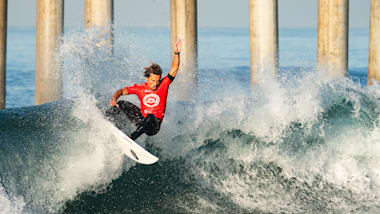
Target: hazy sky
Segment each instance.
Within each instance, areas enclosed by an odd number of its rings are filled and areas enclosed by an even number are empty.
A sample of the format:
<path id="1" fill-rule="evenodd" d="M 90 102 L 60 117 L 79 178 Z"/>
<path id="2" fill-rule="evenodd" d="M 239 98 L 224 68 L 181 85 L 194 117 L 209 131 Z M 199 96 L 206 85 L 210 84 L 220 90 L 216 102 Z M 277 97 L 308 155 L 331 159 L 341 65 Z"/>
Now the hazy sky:
<path id="1" fill-rule="evenodd" d="M 170 14 L 169 9 L 169 4 L 170 0 L 114 0 L 115 24 L 119 26 L 143 26 L 168 27 Z M 249 0 L 198 0 L 198 27 L 248 27 L 249 18 L 249 12 L 248 8 Z M 308 27 L 317 28 L 317 0 L 278 0 L 279 4 L 279 23 L 280 27 Z M 36 14 L 36 0 L 8 0 L 8 26 L 35 26 Z M 369 24 L 369 10 L 370 0 L 350 0 L 350 27 L 357 27 L 368 28 Z M 84 0 L 65 0 L 65 26 L 74 26 L 83 25 L 84 4 Z"/>

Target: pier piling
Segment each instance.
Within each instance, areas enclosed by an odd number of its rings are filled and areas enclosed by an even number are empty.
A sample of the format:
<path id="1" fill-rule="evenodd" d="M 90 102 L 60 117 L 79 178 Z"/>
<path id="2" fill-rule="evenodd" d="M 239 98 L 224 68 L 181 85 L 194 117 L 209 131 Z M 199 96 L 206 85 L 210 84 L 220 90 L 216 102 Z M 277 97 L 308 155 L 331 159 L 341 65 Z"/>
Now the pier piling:
<path id="1" fill-rule="evenodd" d="M 59 47 L 61 43 L 61 36 L 63 32 L 64 0 L 37 0 L 36 39 L 36 96 L 35 100 L 37 105 L 57 100 L 62 97 L 62 82 L 60 68 L 60 61 L 56 55 L 55 52 Z"/>
<path id="2" fill-rule="evenodd" d="M 369 55 L 368 76 L 368 83 L 369 85 L 373 84 L 373 80 L 380 82 L 380 1 L 378 0 L 371 0 L 370 13 L 370 23 L 369 44 Z"/>
<path id="3" fill-rule="evenodd" d="M 333 77 L 343 77 L 347 76 L 348 60 L 348 8 L 349 4 L 348 0 L 330 0 L 329 9 L 329 18 L 328 41 L 328 45 L 329 49 L 328 51 L 329 75 Z"/>
<path id="4" fill-rule="evenodd" d="M 348 60 L 348 16 L 349 0 L 319 0 L 318 7 L 318 70 L 327 70 L 329 76 L 336 77 L 343 77 L 347 76 Z"/>
<path id="5" fill-rule="evenodd" d="M 170 2 L 171 24 L 170 22 L 171 38 L 171 53 L 173 57 L 175 44 L 178 39 L 183 39 L 183 50 L 180 56 L 181 63 L 179 70 L 179 75 L 177 75 L 176 80 L 173 86 L 178 88 L 178 94 L 177 98 L 180 100 L 186 101 L 190 99 L 191 95 L 193 94 L 196 89 L 197 75 L 197 57 L 198 53 L 197 48 L 197 0 L 171 0 Z"/>
<path id="6" fill-rule="evenodd" d="M 318 0 L 318 22 L 317 51 L 317 56 L 318 70 L 325 70 L 327 69 L 328 61 L 328 36 L 329 14 L 329 0 Z"/>
<path id="7" fill-rule="evenodd" d="M 250 59 L 251 81 L 251 88 L 256 83 L 260 81 L 260 74 L 266 73 L 270 73 L 271 78 L 275 79 L 277 74 L 278 68 L 278 0 L 250 0 L 249 4 L 250 12 Z"/>
<path id="8" fill-rule="evenodd" d="M 96 45 L 98 46 L 102 46 L 102 43 L 106 43 L 108 47 L 112 47 L 113 41 L 113 34 L 114 12 L 114 0 L 85 0 L 85 28 L 97 27 L 105 33 L 100 35 L 107 38 L 101 42 Z"/>
<path id="9" fill-rule="evenodd" d="M 5 108 L 6 102 L 6 56 L 7 36 L 7 0 L 0 0 L 0 110 Z"/>

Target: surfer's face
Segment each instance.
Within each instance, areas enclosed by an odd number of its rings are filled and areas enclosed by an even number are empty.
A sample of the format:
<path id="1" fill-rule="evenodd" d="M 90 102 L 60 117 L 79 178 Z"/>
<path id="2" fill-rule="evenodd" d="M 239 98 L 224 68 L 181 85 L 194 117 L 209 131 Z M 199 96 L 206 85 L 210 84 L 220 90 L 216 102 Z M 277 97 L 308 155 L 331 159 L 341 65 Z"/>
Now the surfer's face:
<path id="1" fill-rule="evenodd" d="M 154 73 L 150 74 L 150 76 L 146 78 L 147 84 L 150 89 L 154 91 L 155 90 L 157 89 L 160 83 L 161 75 L 153 74 Z"/>

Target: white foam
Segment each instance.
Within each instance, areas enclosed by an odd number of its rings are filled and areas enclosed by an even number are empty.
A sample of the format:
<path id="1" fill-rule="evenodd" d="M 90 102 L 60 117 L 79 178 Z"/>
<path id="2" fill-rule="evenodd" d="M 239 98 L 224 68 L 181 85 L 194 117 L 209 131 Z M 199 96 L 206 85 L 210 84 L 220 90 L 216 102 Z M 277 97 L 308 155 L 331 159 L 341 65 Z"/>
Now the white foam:
<path id="1" fill-rule="evenodd" d="M 360 123 L 364 114 L 375 110 L 365 102 L 378 103 L 379 87 L 362 88 L 347 79 L 337 80 L 331 79 L 322 73 L 310 72 L 296 80 L 291 84 L 281 84 L 270 81 L 257 86 L 253 96 L 245 96 L 238 86 L 236 91 L 227 90 L 230 96 L 223 96 L 222 100 L 198 104 L 191 110 L 192 118 L 186 117 L 181 112 L 166 118 L 167 131 L 163 129 L 160 137 L 171 136 L 164 141 L 160 141 L 160 146 L 168 153 L 163 156 L 172 157 L 178 155 L 188 158 L 194 174 L 205 187 L 217 190 L 225 194 L 240 206 L 252 210 L 256 208 L 270 212 L 302 212 L 311 208 L 306 206 L 307 200 L 303 201 L 295 194 L 309 194 L 310 200 L 318 200 L 314 203 L 328 204 L 332 210 L 339 211 L 359 210 L 367 205 L 374 212 L 380 196 L 380 166 L 380 141 L 379 118 L 375 119 L 373 127 Z M 298 146 L 306 148 L 295 154 L 281 149 L 281 144 L 293 142 L 283 142 L 291 123 L 299 123 L 304 133 L 323 139 L 323 144 L 307 149 L 307 143 Z M 280 175 L 289 181 L 295 178 L 298 183 L 293 185 L 294 190 L 284 188 L 290 184 L 282 183 L 280 178 L 270 176 L 257 178 L 259 169 L 251 166 L 258 163 L 273 164 L 283 169 Z M 267 142 L 269 146 L 256 148 L 254 144 L 243 144 L 239 138 L 228 137 L 223 139 L 223 131 L 237 128 L 258 138 L 263 142 Z M 321 116 L 335 106 L 344 108 L 349 101 L 352 105 L 352 114 L 343 115 L 348 122 L 340 123 L 338 118 L 331 118 L 328 124 Z M 188 156 L 189 152 L 203 145 L 206 139 L 214 140 L 218 143 L 222 143 L 226 151 L 214 148 L 217 152 L 199 152 Z M 311 186 L 317 178 L 321 179 L 321 190 L 314 186 L 315 189 L 307 189 L 303 182 Z M 181 137 L 182 142 L 171 142 L 174 133 Z M 240 164 L 237 170 L 228 160 L 232 160 Z M 182 125 L 176 122 L 184 117 Z M 340 194 L 352 194 L 350 198 Z M 352 205 L 351 200 L 357 203 Z"/>
<path id="2" fill-rule="evenodd" d="M 85 32 L 78 31 L 71 33 L 65 34 L 59 55 L 64 61 L 63 67 L 64 79 L 64 96 L 74 100 L 71 117 L 82 123 L 75 128 L 62 130 L 56 133 L 63 135 L 60 142 L 54 142 L 59 148 L 58 153 L 46 154 L 48 158 L 38 163 L 38 170 L 31 169 L 30 173 L 39 170 L 39 175 L 30 176 L 27 169 L 25 181 L 28 186 L 22 187 L 27 201 L 31 203 L 31 207 L 42 212 L 57 212 L 68 200 L 72 200 L 79 194 L 85 191 L 94 191 L 99 192 L 103 191 L 107 185 L 136 163 L 125 158 L 116 139 L 107 128 L 107 124 L 103 115 L 97 107 L 97 102 L 104 102 L 102 95 L 106 94 L 110 97 L 115 90 L 136 79 L 130 70 L 136 65 L 143 67 L 144 58 L 135 55 L 126 61 L 125 57 L 130 51 L 123 46 L 115 47 L 113 55 L 107 52 L 106 48 L 99 48 L 95 44 L 99 39 L 96 29 L 90 29 Z M 13 209 L 12 201 L 10 204 L 8 209 Z M 35 161 L 32 156 L 30 161 Z"/>
<path id="3" fill-rule="evenodd" d="M 25 203 L 22 198 L 18 197 L 10 197 L 6 192 L 3 186 L 0 183 L 0 213 L 3 214 L 28 214 L 26 213 L 28 212 L 24 211 Z"/>
<path id="4" fill-rule="evenodd" d="M 60 179 L 59 183 L 57 184 L 58 188 L 54 200 L 59 201 L 66 201 L 72 199 L 78 194 L 84 191 L 92 190 L 97 191 L 101 191 L 114 179 L 120 176 L 122 172 L 135 164 L 133 161 L 126 159 L 120 149 L 120 145 L 108 129 L 107 124 L 101 113 L 97 108 L 90 95 L 87 100 L 84 96 L 78 102 L 76 106 L 73 110 L 73 115 L 79 119 L 84 123 L 88 125 L 88 127 L 75 133 L 75 136 L 72 136 L 72 142 L 66 142 L 65 149 L 65 153 L 62 161 L 64 164 L 61 168 L 59 175 Z"/>

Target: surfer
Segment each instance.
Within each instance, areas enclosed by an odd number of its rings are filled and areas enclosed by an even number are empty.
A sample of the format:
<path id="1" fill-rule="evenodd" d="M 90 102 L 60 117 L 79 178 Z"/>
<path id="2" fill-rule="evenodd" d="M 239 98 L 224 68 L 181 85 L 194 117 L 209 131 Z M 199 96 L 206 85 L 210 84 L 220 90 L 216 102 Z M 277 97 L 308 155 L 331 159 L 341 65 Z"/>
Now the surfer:
<path id="1" fill-rule="evenodd" d="M 152 65 L 145 68 L 144 76 L 146 77 L 146 82 L 141 84 L 136 84 L 119 89 L 113 95 L 110 101 L 111 108 L 106 112 L 106 116 L 114 116 L 122 112 L 126 115 L 129 120 L 137 126 L 137 130 L 130 135 L 131 139 L 135 140 L 144 133 L 150 136 L 157 134 L 158 132 L 165 113 L 166 103 L 168 90 L 171 83 L 174 79 L 178 70 L 180 62 L 180 53 L 182 49 L 182 41 L 178 40 L 175 45 L 174 56 L 168 75 L 161 79 L 162 72 L 161 68 L 158 64 L 152 63 Z M 127 101 L 117 101 L 120 96 L 125 95 L 130 95 L 135 93 L 140 101 L 140 108 L 133 104 Z"/>

